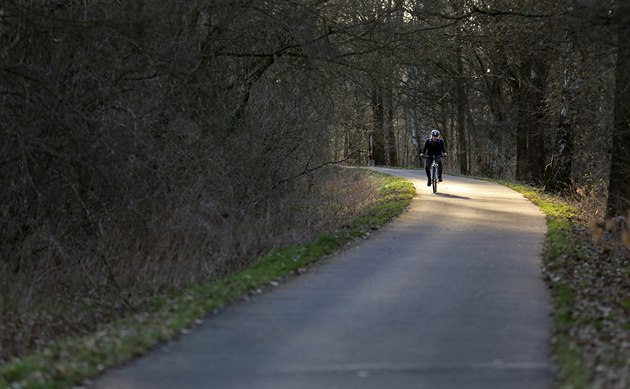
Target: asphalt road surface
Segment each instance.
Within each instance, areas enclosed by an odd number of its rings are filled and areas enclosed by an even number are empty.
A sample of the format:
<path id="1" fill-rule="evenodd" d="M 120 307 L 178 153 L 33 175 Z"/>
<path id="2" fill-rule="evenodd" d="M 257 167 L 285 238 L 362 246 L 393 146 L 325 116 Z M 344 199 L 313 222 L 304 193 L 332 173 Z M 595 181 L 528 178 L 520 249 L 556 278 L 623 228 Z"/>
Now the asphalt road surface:
<path id="1" fill-rule="evenodd" d="M 550 297 L 540 272 L 540 255 L 546 227 L 544 217 L 537 208 L 516 192 L 492 183 L 445 175 L 437 196 L 427 187 L 424 171 L 380 170 L 412 179 L 418 193 L 407 212 L 367 240 L 327 260 L 307 273 L 253 299 L 237 303 L 211 317 L 189 334 L 162 346 L 121 368 L 111 371 L 92 384 L 99 388 L 208 388 L 297 389 L 368 388 L 389 389 L 438 388 L 549 388 L 553 382 L 553 366 L 549 357 L 551 310 Z"/>

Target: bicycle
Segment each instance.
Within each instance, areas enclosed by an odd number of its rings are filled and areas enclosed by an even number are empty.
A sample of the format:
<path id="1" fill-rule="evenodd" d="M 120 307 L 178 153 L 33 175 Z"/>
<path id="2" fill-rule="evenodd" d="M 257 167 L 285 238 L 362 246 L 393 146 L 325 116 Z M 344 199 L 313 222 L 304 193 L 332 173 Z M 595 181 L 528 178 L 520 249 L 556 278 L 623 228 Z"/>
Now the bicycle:
<path id="1" fill-rule="evenodd" d="M 446 156 L 440 155 L 438 156 L 434 156 L 433 159 L 432 163 L 430 167 L 431 175 L 432 187 L 433 193 L 437 193 L 438 177 L 439 168 L 438 161 L 445 157 Z M 424 156 L 422 157 L 426 159 L 431 158 L 430 156 Z"/>

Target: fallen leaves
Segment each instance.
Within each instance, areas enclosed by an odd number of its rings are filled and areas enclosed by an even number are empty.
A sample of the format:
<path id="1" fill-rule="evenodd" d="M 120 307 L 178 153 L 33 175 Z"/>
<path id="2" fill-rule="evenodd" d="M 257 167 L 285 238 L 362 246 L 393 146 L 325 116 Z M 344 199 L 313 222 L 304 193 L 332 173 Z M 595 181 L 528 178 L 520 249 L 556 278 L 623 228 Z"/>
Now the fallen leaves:
<path id="1" fill-rule="evenodd" d="M 570 319 L 568 323 L 557 324 L 555 337 L 566 336 L 572 349 L 576 351 L 590 374 L 588 386 L 594 388 L 626 388 L 630 386 L 630 249 L 619 241 L 619 220 L 614 220 L 603 225 L 590 225 L 585 228 L 574 226 L 573 235 L 576 240 L 574 250 L 558 256 L 550 263 L 546 263 L 545 269 L 551 286 L 562 285 L 569 288 L 572 298 L 568 300 Z"/>

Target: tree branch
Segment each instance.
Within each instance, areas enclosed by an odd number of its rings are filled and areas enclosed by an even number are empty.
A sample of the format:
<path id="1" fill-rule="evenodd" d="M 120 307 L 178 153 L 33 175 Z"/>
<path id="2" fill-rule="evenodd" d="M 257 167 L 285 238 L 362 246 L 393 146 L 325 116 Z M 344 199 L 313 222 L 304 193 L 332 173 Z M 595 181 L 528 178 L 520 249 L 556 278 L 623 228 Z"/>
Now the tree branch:
<path id="1" fill-rule="evenodd" d="M 312 168 L 309 168 L 309 163 L 307 163 L 303 171 L 299 173 L 292 176 L 286 177 L 279 180 L 273 187 L 274 189 L 283 183 L 297 178 L 307 174 L 311 173 L 327 166 L 340 164 L 350 159 L 352 156 L 361 150 L 357 149 L 348 154 L 345 158 L 337 161 L 333 161 L 324 163 Z M 310 163 L 310 158 L 309 161 Z"/>

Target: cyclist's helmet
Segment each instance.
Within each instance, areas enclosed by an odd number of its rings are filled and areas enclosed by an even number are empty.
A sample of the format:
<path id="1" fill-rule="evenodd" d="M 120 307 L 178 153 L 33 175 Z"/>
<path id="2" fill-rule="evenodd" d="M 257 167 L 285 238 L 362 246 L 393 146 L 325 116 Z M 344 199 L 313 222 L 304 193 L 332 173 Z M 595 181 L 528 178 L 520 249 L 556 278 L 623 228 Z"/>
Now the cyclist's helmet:
<path id="1" fill-rule="evenodd" d="M 438 130 L 432 130 L 431 132 L 431 136 L 439 137 L 440 134 Z"/>

